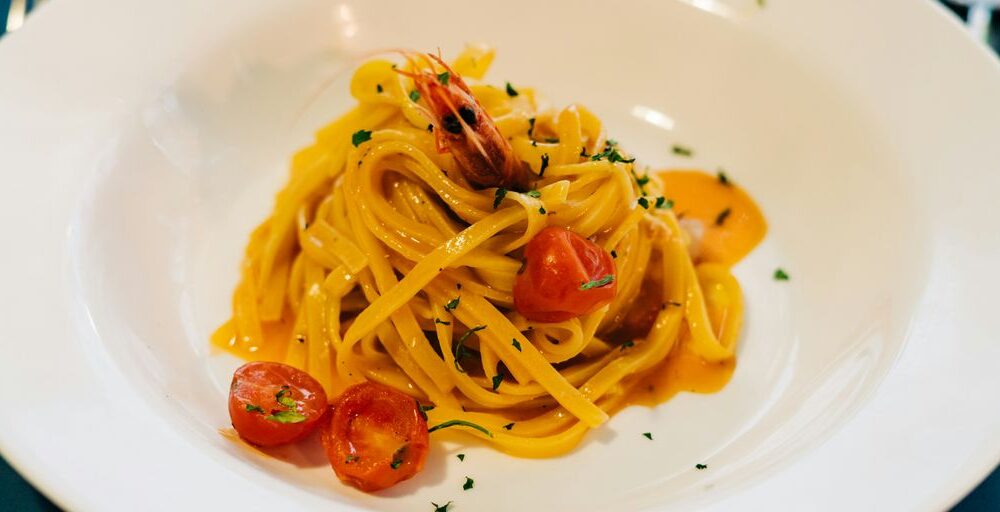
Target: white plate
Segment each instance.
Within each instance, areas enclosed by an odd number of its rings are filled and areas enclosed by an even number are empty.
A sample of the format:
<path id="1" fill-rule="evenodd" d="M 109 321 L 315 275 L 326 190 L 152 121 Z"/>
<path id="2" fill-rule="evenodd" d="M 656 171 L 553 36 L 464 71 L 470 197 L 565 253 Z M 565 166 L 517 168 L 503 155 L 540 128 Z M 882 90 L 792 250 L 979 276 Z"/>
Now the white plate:
<path id="1" fill-rule="evenodd" d="M 5 242 L 0 279 L 0 446 L 5 457 L 56 502 L 78 510 L 248 510 L 343 509 L 430 510 L 430 502 L 455 501 L 455 510 L 594 510 L 656 508 L 895 510 L 942 509 L 955 502 L 997 463 L 1000 451 L 999 315 L 995 312 L 1000 242 L 995 205 L 1000 183 L 1000 66 L 933 3 L 902 0 L 858 1 L 755 0 L 663 2 L 470 2 L 204 0 L 51 2 L 0 44 L 0 224 Z M 288 450 L 286 463 L 223 439 L 227 375 L 237 361 L 208 349 L 207 334 L 225 318 L 242 246 L 285 178 L 288 155 L 349 104 L 344 81 L 359 55 L 375 48 L 404 46 L 456 52 L 464 41 L 488 41 L 500 49 L 491 81 L 536 85 L 556 103 L 582 101 L 606 120 L 609 132 L 653 165 L 723 166 L 759 200 L 773 227 L 764 245 L 736 269 L 748 295 L 749 317 L 735 377 L 718 395 L 682 395 L 660 407 L 626 409 L 569 456 L 546 460 L 514 459 L 447 435 L 434 443 L 427 471 L 381 496 L 368 496 L 338 484 L 318 452 Z M 695 160 L 678 160 L 668 150 L 674 142 L 695 148 Z M 777 266 L 789 269 L 790 283 L 770 279 Z M 465 475 L 476 478 L 475 490 L 461 490 Z M 330 86 L 302 113 L 324 82 Z"/>

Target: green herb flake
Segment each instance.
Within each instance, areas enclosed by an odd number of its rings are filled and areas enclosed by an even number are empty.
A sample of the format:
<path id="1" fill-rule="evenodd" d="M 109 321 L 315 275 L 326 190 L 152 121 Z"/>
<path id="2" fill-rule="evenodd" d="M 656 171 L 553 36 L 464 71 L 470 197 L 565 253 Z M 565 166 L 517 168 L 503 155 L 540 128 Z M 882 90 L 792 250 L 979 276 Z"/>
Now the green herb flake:
<path id="1" fill-rule="evenodd" d="M 448 310 L 455 310 L 459 305 L 460 301 L 460 297 L 456 297 L 456 298 L 450 301 L 445 305 L 445 309 Z"/>
<path id="2" fill-rule="evenodd" d="M 536 119 L 535 117 L 531 117 L 528 121 L 529 121 L 529 128 L 528 133 L 529 137 L 532 135 L 534 127 L 535 127 Z"/>
<path id="3" fill-rule="evenodd" d="M 633 163 L 636 158 L 625 159 L 614 146 L 608 145 L 603 152 L 594 154 L 591 158 L 592 161 L 598 161 L 602 159 L 606 159 L 612 163 Z"/>
<path id="4" fill-rule="evenodd" d="M 450 501 L 443 505 L 439 505 L 433 502 L 431 502 L 432 506 L 436 507 L 435 508 L 433 512 L 448 512 L 449 508 L 452 504 L 452 501 Z"/>
<path id="5" fill-rule="evenodd" d="M 519 92 L 512 86 L 510 82 L 506 82 L 506 91 L 507 95 L 511 97 L 515 97 L 519 95 Z"/>
<path id="6" fill-rule="evenodd" d="M 620 348 L 620 351 L 624 351 L 625 349 L 630 348 L 634 346 L 634 342 L 630 340 L 623 343 Z"/>
<path id="7" fill-rule="evenodd" d="M 465 455 L 464 453 L 460 453 L 455 456 L 461 461 L 464 461 L 465 459 Z"/>
<path id="8" fill-rule="evenodd" d="M 268 420 L 284 424 L 289 424 L 300 423 L 306 420 L 307 417 L 295 411 L 289 410 L 284 410 L 264 417 Z"/>
<path id="9" fill-rule="evenodd" d="M 673 154 L 680 156 L 689 157 L 693 155 L 693 151 L 689 148 L 684 146 L 678 145 L 673 145 L 672 150 Z"/>
<path id="10" fill-rule="evenodd" d="M 395 470 L 399 468 L 403 462 L 402 460 L 393 460 L 390 465 L 393 470 Z"/>
<path id="11" fill-rule="evenodd" d="M 414 102 L 418 102 L 419 101 L 421 97 L 420 92 L 416 90 L 412 90 L 409 94 L 409 98 Z"/>
<path id="12" fill-rule="evenodd" d="M 546 209 L 543 207 L 539 207 L 538 212 L 543 215 L 547 213 Z"/>
<path id="13" fill-rule="evenodd" d="M 783 281 L 789 281 L 790 277 L 783 269 L 779 268 L 775 270 L 773 276 L 774 280 Z"/>
<path id="14" fill-rule="evenodd" d="M 352 143 L 354 147 L 358 146 L 362 143 L 370 140 L 371 138 L 372 131 L 368 130 L 361 129 L 352 135 Z"/>
<path id="15" fill-rule="evenodd" d="M 644 197 L 639 197 L 637 201 L 638 205 L 639 205 L 645 209 L 649 209 L 649 204 L 648 200 Z"/>
<path id="16" fill-rule="evenodd" d="M 717 173 L 717 179 L 720 184 L 724 186 L 731 186 L 732 184 L 731 180 L 728 177 L 724 170 L 720 168 Z"/>
<path id="17" fill-rule="evenodd" d="M 437 75 L 437 78 L 439 82 L 443 85 L 447 86 L 449 84 L 450 76 L 450 72 L 446 71 Z"/>
<path id="18" fill-rule="evenodd" d="M 284 386 L 275 396 L 277 402 L 286 407 L 291 408 L 296 406 L 296 402 L 291 397 L 287 396 L 288 390 L 287 386 Z"/>
<path id="19" fill-rule="evenodd" d="M 505 188 L 499 187 L 495 192 L 493 204 L 493 209 L 495 209 L 499 206 L 506 195 L 507 191 Z"/>
<path id="20" fill-rule="evenodd" d="M 492 377 L 492 387 L 493 391 L 497 391 L 504 378 L 502 374 L 498 374 Z"/>
<path id="21" fill-rule="evenodd" d="M 377 93 L 381 93 L 383 92 L 383 88 L 381 84 L 377 84 L 376 91 L 377 89 Z"/>
<path id="22" fill-rule="evenodd" d="M 539 179 L 543 176 L 546 169 L 549 165 L 550 156 L 546 153 L 541 156 L 541 164 L 539 174 Z"/>
<path id="23" fill-rule="evenodd" d="M 516 350 L 517 350 L 521 353 L 522 349 L 521 345 L 517 339 L 512 339 L 512 344 Z"/>
<path id="24" fill-rule="evenodd" d="M 650 176 L 649 178 L 648 174 L 640 177 L 637 177 L 636 180 L 637 184 L 641 187 L 645 185 L 650 181 Z"/>
<path id="25" fill-rule="evenodd" d="M 446 321 L 442 320 L 439 318 L 435 318 L 434 321 L 435 324 L 448 325 L 452 324 L 451 323 L 450 321 Z"/>
<path id="26" fill-rule="evenodd" d="M 465 332 L 457 341 L 454 348 L 454 363 L 457 370 L 464 373 L 464 370 L 459 363 L 463 359 L 468 355 L 464 343 L 472 334 L 486 328 L 483 324 L 472 328 Z"/>
<path id="27" fill-rule="evenodd" d="M 613 259 L 614 257 L 615 259 L 617 258 L 617 254 L 616 250 L 613 250 L 609 252 Z"/>
<path id="28" fill-rule="evenodd" d="M 463 485 L 463 490 L 469 490 L 473 488 L 474 486 L 474 480 L 468 477 L 466 477 L 466 481 Z"/>
<path id="29" fill-rule="evenodd" d="M 695 468 L 698 470 L 703 470 L 708 468 L 709 467 L 705 464 L 698 463 L 700 464 L 696 464 Z"/>
<path id="30" fill-rule="evenodd" d="M 350 464 L 359 460 L 359 457 L 352 455 L 348 455 L 345 459 L 345 464 Z"/>
<path id="31" fill-rule="evenodd" d="M 614 274 L 608 274 L 603 277 L 599 279 L 590 281 L 582 284 L 579 288 L 579 290 L 588 290 L 594 288 L 602 287 L 614 282 L 615 278 Z"/>
<path id="32" fill-rule="evenodd" d="M 265 413 L 265 410 L 261 407 L 260 406 L 247 403 L 245 407 L 246 411 L 249 412 Z"/>
<path id="33" fill-rule="evenodd" d="M 718 214 L 715 220 L 715 226 L 722 226 L 731 213 L 731 208 L 726 208 Z"/>
<path id="34" fill-rule="evenodd" d="M 424 420 L 426 421 L 428 420 L 427 411 L 433 410 L 436 406 L 434 404 L 424 405 L 420 404 L 418 400 L 417 403 L 418 411 Z"/>
<path id="35" fill-rule="evenodd" d="M 530 190 L 525 194 L 528 196 L 534 198 L 540 198 L 541 196 L 541 192 L 537 190 Z"/>
<path id="36" fill-rule="evenodd" d="M 658 209 L 671 209 L 675 203 L 672 199 L 668 199 L 662 196 L 656 198 L 655 207 Z"/>
<path id="37" fill-rule="evenodd" d="M 651 440 L 653 439 L 652 433 L 648 432 L 641 434 L 648 439 Z"/>
<path id="38" fill-rule="evenodd" d="M 482 426 L 465 420 L 449 420 L 429 428 L 427 433 L 432 433 L 435 431 L 455 426 L 465 426 L 479 431 L 492 439 L 493 435 L 489 430 Z"/>
<path id="39" fill-rule="evenodd" d="M 504 429 L 509 431 L 513 428 L 515 423 L 513 422 L 512 422 L 502 426 Z"/>

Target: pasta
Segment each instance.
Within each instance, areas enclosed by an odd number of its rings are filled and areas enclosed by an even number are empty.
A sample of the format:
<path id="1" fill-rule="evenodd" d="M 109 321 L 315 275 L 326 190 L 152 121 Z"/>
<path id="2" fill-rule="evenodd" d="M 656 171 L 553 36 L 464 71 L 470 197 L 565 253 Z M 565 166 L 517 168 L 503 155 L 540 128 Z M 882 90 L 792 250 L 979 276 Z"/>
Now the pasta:
<path id="1" fill-rule="evenodd" d="M 473 85 L 469 88 L 516 156 L 530 168 L 530 188 L 520 191 L 477 186 L 463 169 L 462 155 L 440 149 L 441 120 L 430 117 L 411 74 L 420 68 L 444 75 L 434 63 L 411 59 L 401 67 L 388 60 L 371 60 L 358 67 L 349 86 L 358 106 L 317 132 L 314 143 L 293 155 L 288 183 L 276 196 L 273 212 L 250 236 L 232 303 L 232 317 L 213 334 L 213 342 L 248 358 L 282 362 L 309 372 L 332 398 L 354 383 L 375 380 L 435 407 L 427 412 L 432 423 L 455 419 L 481 424 L 491 435 L 475 429 L 462 430 L 512 454 L 531 457 L 553 456 L 573 449 L 587 433 L 628 403 L 661 401 L 679 389 L 713 391 L 728 381 L 743 315 L 741 289 L 726 263 L 691 258 L 698 239 L 682 227 L 660 175 L 642 169 L 604 131 L 599 119 L 581 104 L 548 110 L 530 87 Z M 526 243 L 548 226 L 560 226 L 591 240 L 614 257 L 616 293 L 611 301 L 592 312 L 555 323 L 529 320 L 515 308 L 514 289 Z M 449 72 L 467 79 L 481 79 L 493 57 L 492 49 L 471 45 L 454 61 Z"/>

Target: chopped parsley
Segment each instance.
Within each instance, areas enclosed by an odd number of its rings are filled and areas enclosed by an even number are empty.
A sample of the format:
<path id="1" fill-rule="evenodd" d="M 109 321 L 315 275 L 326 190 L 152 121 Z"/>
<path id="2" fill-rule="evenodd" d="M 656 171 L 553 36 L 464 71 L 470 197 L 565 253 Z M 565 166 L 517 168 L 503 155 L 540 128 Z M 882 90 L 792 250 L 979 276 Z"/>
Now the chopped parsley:
<path id="1" fill-rule="evenodd" d="M 626 159 L 616 150 L 615 146 L 608 144 L 602 152 L 594 154 L 591 158 L 592 161 L 597 161 L 603 159 L 607 159 L 610 163 L 615 163 L 619 162 L 624 163 L 633 163 L 636 158 Z"/>
<path id="2" fill-rule="evenodd" d="M 507 191 L 505 188 L 499 187 L 495 192 L 493 204 L 493 209 L 495 209 L 499 206 L 506 195 Z"/>
<path id="3" fill-rule="evenodd" d="M 783 269 L 779 268 L 774 271 L 773 277 L 775 280 L 784 281 L 789 281 L 790 277 Z"/>
<path id="4" fill-rule="evenodd" d="M 507 95 L 511 97 L 515 97 L 519 95 L 519 92 L 509 83 L 511 82 L 506 82 L 506 91 Z"/>
<path id="5" fill-rule="evenodd" d="M 538 212 L 543 215 L 547 213 L 546 209 L 543 207 L 539 207 Z"/>
<path id="6" fill-rule="evenodd" d="M 608 274 L 603 277 L 599 279 L 590 281 L 582 284 L 579 288 L 579 290 L 588 290 L 594 288 L 602 287 L 611 283 L 614 282 L 615 276 L 612 274 Z"/>
<path id="7" fill-rule="evenodd" d="M 428 428 L 428 434 L 438 430 L 455 426 L 464 426 L 472 428 L 481 432 L 492 439 L 493 435 L 489 430 L 482 426 L 465 420 L 450 420 Z"/>
<path id="8" fill-rule="evenodd" d="M 724 170 L 720 168 L 717 172 L 717 179 L 720 184 L 724 186 L 731 186 L 732 184 L 731 180 L 728 177 Z"/>
<path id="9" fill-rule="evenodd" d="M 399 468 L 403 462 L 403 460 L 399 459 L 395 460 L 393 460 L 390 465 L 393 470 L 395 470 Z"/>
<path id="10" fill-rule="evenodd" d="M 559 142 L 559 139 L 557 138 L 546 138 L 545 141 L 547 143 L 553 144 Z"/>
<path id="11" fill-rule="evenodd" d="M 506 430 L 512 430 L 512 427 L 513 429 L 515 423 L 513 422 L 503 425 L 503 428 Z"/>
<path id="12" fill-rule="evenodd" d="M 464 343 L 471 335 L 486 328 L 485 324 L 477 326 L 473 327 L 464 333 L 462 335 L 458 340 L 454 348 L 454 363 L 459 372 L 464 372 L 464 370 L 458 363 L 468 355 Z"/>
<path id="13" fill-rule="evenodd" d="M 696 464 L 695 468 L 699 470 L 703 470 L 708 468 L 709 467 L 705 464 L 698 463 L 700 464 Z M 758 0 L 761 1 L 763 0 Z"/>
<path id="14" fill-rule="evenodd" d="M 636 179 L 636 183 L 641 187 L 647 184 L 650 180 L 650 178 L 647 173 L 647 175 L 641 176 L 642 177 L 637 176 Z"/>
<path id="15" fill-rule="evenodd" d="M 693 151 L 689 148 L 684 146 L 677 145 L 673 145 L 672 150 L 673 154 L 680 156 L 689 157 L 693 155 Z"/>
<path id="16" fill-rule="evenodd" d="M 463 490 L 469 490 L 473 488 L 474 486 L 474 480 L 468 477 L 466 477 L 466 481 L 463 485 Z"/>
<path id="17" fill-rule="evenodd" d="M 449 84 L 450 76 L 450 72 L 446 71 L 436 75 L 439 82 L 443 85 L 447 86 Z"/>
<path id="18" fill-rule="evenodd" d="M 529 137 L 532 135 L 534 127 L 536 122 L 536 118 L 535 117 L 531 117 L 528 121 L 529 121 L 529 128 L 528 133 Z"/>
<path id="19" fill-rule="evenodd" d="M 443 505 L 439 505 L 433 502 L 431 502 L 432 506 L 436 507 L 435 508 L 433 512 L 448 512 L 449 508 L 452 504 L 452 501 L 450 501 Z"/>
<path id="20" fill-rule="evenodd" d="M 283 410 L 264 417 L 268 420 L 284 424 L 290 424 L 303 422 L 307 419 L 306 416 L 291 410 Z"/>
<path id="21" fill-rule="evenodd" d="M 492 377 L 492 387 L 493 391 L 497 391 L 504 378 L 502 374 L 498 374 Z"/>
<path id="22" fill-rule="evenodd" d="M 541 192 L 537 190 L 529 190 L 529 191 L 525 193 L 530 197 L 535 198 L 540 198 L 541 196 Z"/>
<path id="23" fill-rule="evenodd" d="M 277 402 L 286 407 L 295 407 L 297 402 L 285 394 L 289 393 L 288 392 L 288 386 L 284 386 L 276 395 Z"/>
<path id="24" fill-rule="evenodd" d="M 368 130 L 361 129 L 352 135 L 352 143 L 354 147 L 358 146 L 362 143 L 370 140 L 372 132 Z"/>
<path id="25" fill-rule="evenodd" d="M 257 412 L 262 414 L 266 411 L 261 407 L 260 406 L 247 403 L 245 407 L 247 412 Z"/>
<path id="26" fill-rule="evenodd" d="M 450 321 L 446 321 L 442 320 L 439 318 L 435 318 L 434 321 L 435 324 L 448 325 L 452 324 L 451 323 Z"/>
<path id="27" fill-rule="evenodd" d="M 630 348 L 634 346 L 634 342 L 630 340 L 623 343 L 620 348 L 620 351 L 624 351 L 625 349 Z"/>
<path id="28" fill-rule="evenodd" d="M 460 297 L 456 297 L 456 298 L 450 301 L 445 305 L 445 309 L 448 310 L 455 310 L 459 305 L 460 301 Z"/>
<path id="29" fill-rule="evenodd" d="M 522 351 L 521 345 L 517 339 L 512 339 L 512 344 L 519 352 Z"/>
<path id="30" fill-rule="evenodd" d="M 359 460 L 359 457 L 352 455 L 348 455 L 345 459 L 345 464 L 349 464 L 358 460 Z"/>
<path id="31" fill-rule="evenodd" d="M 649 204 L 648 200 L 644 197 L 639 197 L 637 201 L 638 205 L 639 205 L 645 209 L 649 209 Z"/>
<path id="32" fill-rule="evenodd" d="M 381 84 L 377 84 L 377 89 L 376 87 L 377 93 L 381 93 L 383 92 L 383 88 Z"/>
<path id="33" fill-rule="evenodd" d="M 434 404 L 426 405 L 422 405 L 417 401 L 418 410 L 421 415 L 425 421 L 428 419 L 426 412 L 432 410 L 436 407 Z"/>
<path id="34" fill-rule="evenodd" d="M 667 199 L 662 196 L 656 198 L 655 207 L 658 209 L 671 209 L 675 202 L 671 199 Z"/>
<path id="35" fill-rule="evenodd" d="M 549 164 L 550 156 L 546 153 L 541 156 L 541 164 L 539 174 L 539 179 L 543 176 L 545 171 Z"/>
<path id="36" fill-rule="evenodd" d="M 731 208 L 726 208 L 718 214 L 715 220 L 715 226 L 722 226 L 731 213 Z"/>
<path id="37" fill-rule="evenodd" d="M 464 453 L 460 453 L 455 456 L 461 461 L 464 461 L 465 457 L 465 455 Z"/>
<path id="38" fill-rule="evenodd" d="M 409 94 L 409 98 L 414 102 L 418 102 L 421 97 L 420 93 L 416 90 L 412 90 Z"/>
<path id="39" fill-rule="evenodd" d="M 651 440 L 653 439 L 652 433 L 648 432 L 641 434 L 648 439 Z"/>
<path id="40" fill-rule="evenodd" d="M 617 254 L 616 250 L 613 250 L 609 252 L 613 259 L 614 257 L 615 259 L 617 258 Z"/>

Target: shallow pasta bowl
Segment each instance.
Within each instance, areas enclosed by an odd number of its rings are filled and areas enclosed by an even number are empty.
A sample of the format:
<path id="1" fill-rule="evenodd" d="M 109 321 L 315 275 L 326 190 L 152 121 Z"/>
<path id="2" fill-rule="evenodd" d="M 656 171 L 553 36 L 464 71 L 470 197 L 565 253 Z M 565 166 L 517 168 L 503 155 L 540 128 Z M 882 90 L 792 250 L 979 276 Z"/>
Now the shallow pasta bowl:
<path id="1" fill-rule="evenodd" d="M 403 2 L 134 1 L 127 10 L 111 0 L 48 3 L 24 28 L 0 42 L 0 153 L 3 163 L 0 211 L 6 244 L 0 294 L 0 451 L 29 479 L 64 507 L 89 510 L 212 509 L 354 509 L 419 510 L 452 500 L 456 510 L 700 508 L 941 509 L 958 500 L 1000 459 L 1000 409 L 990 406 L 999 387 L 1000 319 L 992 310 L 993 291 L 1000 288 L 1000 237 L 993 223 L 1000 157 L 1000 65 L 931 2 L 798 1 L 576 2 L 433 3 Z M 757 198 L 772 226 L 766 242 L 736 268 L 749 311 L 734 380 L 717 395 L 683 394 L 657 408 L 627 408 L 566 457 L 540 460 L 513 459 L 456 436 L 436 440 L 425 472 L 388 492 L 371 497 L 338 484 L 318 451 L 293 448 L 268 457 L 219 434 L 228 423 L 224 402 L 229 374 L 238 361 L 208 348 L 207 335 L 225 318 L 243 244 L 285 178 L 287 158 L 318 127 L 350 105 L 345 80 L 360 57 L 376 49 L 402 46 L 456 52 L 466 41 L 485 41 L 500 49 L 488 81 L 533 84 L 555 104 L 581 101 L 605 120 L 609 133 L 654 167 L 721 168 Z M 693 158 L 672 153 L 673 144 L 692 148 Z M 788 282 L 771 278 L 779 266 L 792 276 Z M 466 475 L 477 481 L 474 490 L 461 490 Z"/>

